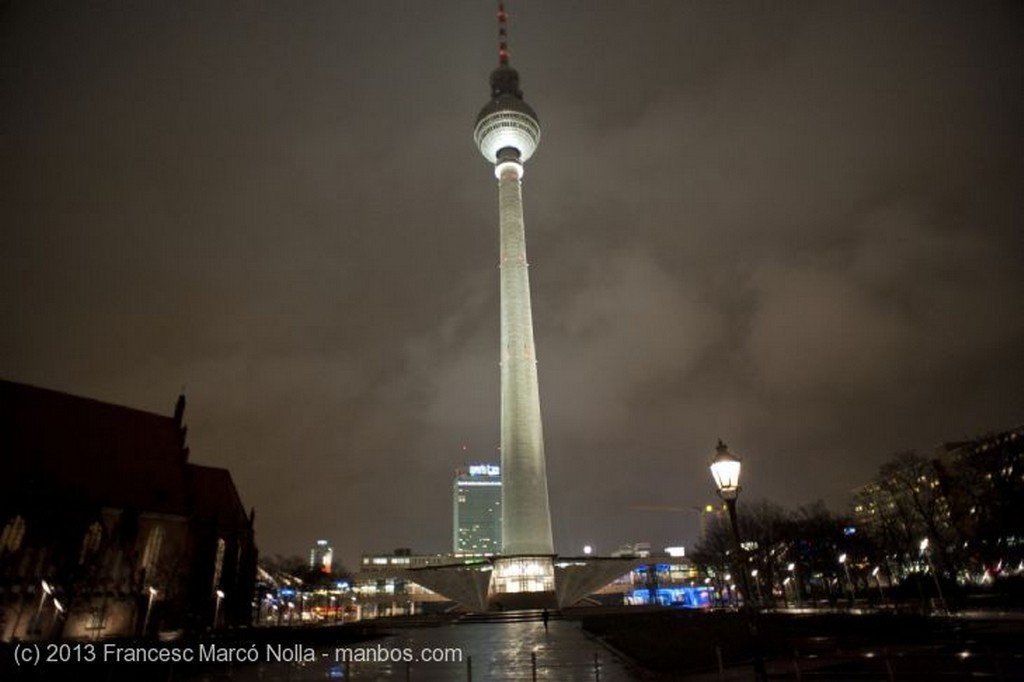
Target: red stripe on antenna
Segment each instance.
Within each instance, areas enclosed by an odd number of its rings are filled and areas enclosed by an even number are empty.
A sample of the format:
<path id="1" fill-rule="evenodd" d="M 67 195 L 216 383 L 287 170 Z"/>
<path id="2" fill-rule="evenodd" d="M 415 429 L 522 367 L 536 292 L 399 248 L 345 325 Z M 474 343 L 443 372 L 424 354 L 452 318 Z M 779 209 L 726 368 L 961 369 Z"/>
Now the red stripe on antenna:
<path id="1" fill-rule="evenodd" d="M 498 53 L 500 66 L 508 65 L 509 57 L 506 40 L 507 35 L 506 26 L 508 15 L 504 7 L 504 3 L 499 0 L 497 16 L 499 27 L 499 49 Z"/>

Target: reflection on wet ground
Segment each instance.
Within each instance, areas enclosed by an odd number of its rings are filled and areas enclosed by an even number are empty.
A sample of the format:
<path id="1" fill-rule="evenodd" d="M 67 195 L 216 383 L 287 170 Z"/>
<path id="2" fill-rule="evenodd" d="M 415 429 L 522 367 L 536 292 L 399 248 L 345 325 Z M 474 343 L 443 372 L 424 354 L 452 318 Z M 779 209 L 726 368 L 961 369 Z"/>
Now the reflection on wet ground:
<path id="1" fill-rule="evenodd" d="M 547 632 L 540 622 L 475 623 L 403 630 L 390 637 L 347 647 L 315 650 L 315 660 L 294 664 L 261 662 L 257 664 L 210 670 L 184 679 L 192 681 L 230 678 L 242 682 L 253 680 L 300 682 L 331 679 L 361 681 L 390 680 L 408 680 L 414 682 L 432 682 L 537 680 L 623 682 L 636 679 L 612 653 L 584 633 L 575 621 L 551 621 Z"/>

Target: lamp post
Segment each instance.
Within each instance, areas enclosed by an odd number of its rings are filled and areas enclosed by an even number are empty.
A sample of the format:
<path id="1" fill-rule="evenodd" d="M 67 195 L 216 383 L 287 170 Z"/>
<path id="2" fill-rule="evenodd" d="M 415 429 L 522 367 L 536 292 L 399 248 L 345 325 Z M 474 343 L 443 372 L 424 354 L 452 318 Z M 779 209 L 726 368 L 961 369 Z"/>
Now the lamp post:
<path id="1" fill-rule="evenodd" d="M 841 553 L 838 558 L 838 561 L 843 567 L 850 599 L 850 606 L 853 606 L 855 599 L 853 584 L 851 578 L 847 561 L 847 553 Z"/>
<path id="2" fill-rule="evenodd" d="M 880 568 L 879 566 L 875 566 L 870 574 L 875 578 L 880 597 L 879 607 L 884 606 L 884 595 L 880 578 L 879 576 Z"/>
<path id="3" fill-rule="evenodd" d="M 51 585 L 45 580 L 41 580 L 41 588 L 42 592 L 39 605 L 37 611 L 37 617 L 41 613 L 47 597 L 53 593 L 53 589 Z"/>
<path id="4" fill-rule="evenodd" d="M 751 569 L 750 575 L 754 580 L 757 596 L 757 603 L 759 607 L 763 607 L 764 603 L 759 577 L 759 569 Z"/>
<path id="5" fill-rule="evenodd" d="M 925 556 L 936 587 L 941 607 L 944 612 L 948 613 L 948 609 L 946 603 L 935 567 L 929 549 L 929 538 L 925 537 L 919 544 L 920 553 Z"/>
<path id="6" fill-rule="evenodd" d="M 54 639 L 59 639 L 59 632 L 57 629 L 57 625 L 58 621 L 65 612 L 65 608 L 58 598 L 53 598 L 54 609 L 54 613 L 50 628 L 50 637 Z"/>
<path id="7" fill-rule="evenodd" d="M 212 629 L 216 631 L 218 622 L 221 602 L 225 596 L 225 593 L 219 589 L 215 591 L 215 595 L 216 599 L 215 606 Z"/>
<path id="8" fill-rule="evenodd" d="M 719 495 L 725 503 L 729 517 L 735 546 L 736 564 L 735 570 L 739 573 L 744 595 L 743 607 L 748 616 L 748 621 L 754 652 L 754 672 L 756 682 L 766 682 L 766 671 L 761 656 L 756 613 L 752 605 L 748 576 L 742 557 L 743 552 L 736 514 L 736 500 L 741 489 L 739 483 L 741 460 L 728 450 L 724 442 L 719 439 L 715 456 L 710 466 L 711 471 Z"/>
<path id="9" fill-rule="evenodd" d="M 143 639 L 146 635 L 147 631 L 153 604 L 155 598 L 158 593 L 158 590 L 152 586 L 148 586 L 148 595 L 147 606 L 141 632 Z"/>
<path id="10" fill-rule="evenodd" d="M 33 630 L 38 633 L 42 632 L 41 618 L 46 599 L 53 594 L 53 588 L 45 579 L 41 581 L 41 591 L 40 600 L 34 620 Z"/>
<path id="11" fill-rule="evenodd" d="M 792 574 L 794 585 L 795 585 L 796 601 L 798 607 L 802 606 L 802 595 L 799 577 L 797 573 L 797 566 L 795 562 L 790 562 L 787 567 L 787 570 Z"/>

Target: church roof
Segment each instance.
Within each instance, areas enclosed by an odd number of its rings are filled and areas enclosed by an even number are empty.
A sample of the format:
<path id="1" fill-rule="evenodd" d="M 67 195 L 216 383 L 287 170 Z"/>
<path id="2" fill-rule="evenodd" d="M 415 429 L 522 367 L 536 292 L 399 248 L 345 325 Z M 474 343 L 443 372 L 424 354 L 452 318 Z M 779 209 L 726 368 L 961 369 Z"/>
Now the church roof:
<path id="1" fill-rule="evenodd" d="M 190 508 L 193 515 L 203 519 L 214 521 L 218 528 L 234 528 L 247 523 L 247 516 L 230 473 L 227 469 L 190 464 L 187 471 L 191 501 Z"/>
<path id="2" fill-rule="evenodd" d="M 184 514 L 188 511 L 186 461 L 188 455 L 181 426 L 174 418 L 0 379 L 0 449 L 3 474 L 0 489 L 8 504 L 19 501 L 63 507 L 92 505 L 161 513 Z"/>

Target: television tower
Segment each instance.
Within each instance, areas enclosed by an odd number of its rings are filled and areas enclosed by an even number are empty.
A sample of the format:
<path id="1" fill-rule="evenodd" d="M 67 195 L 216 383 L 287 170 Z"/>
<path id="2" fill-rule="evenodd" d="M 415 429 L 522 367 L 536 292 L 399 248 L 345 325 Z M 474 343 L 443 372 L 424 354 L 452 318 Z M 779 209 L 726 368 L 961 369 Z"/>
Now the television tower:
<path id="1" fill-rule="evenodd" d="M 498 186 L 500 236 L 501 382 L 502 555 L 541 558 L 553 555 L 552 539 L 526 249 L 521 186 L 525 163 L 537 149 L 541 131 L 537 116 L 523 98 L 517 71 L 510 66 L 507 42 L 507 13 L 500 1 L 497 14 L 499 34 L 498 66 L 490 75 L 491 97 L 476 119 L 474 137 L 477 147 L 488 162 L 493 163 Z M 537 562 L 522 562 L 518 569 L 509 565 L 511 583 L 497 587 L 497 592 L 539 592 L 553 589 L 550 557 L 538 573 Z"/>

